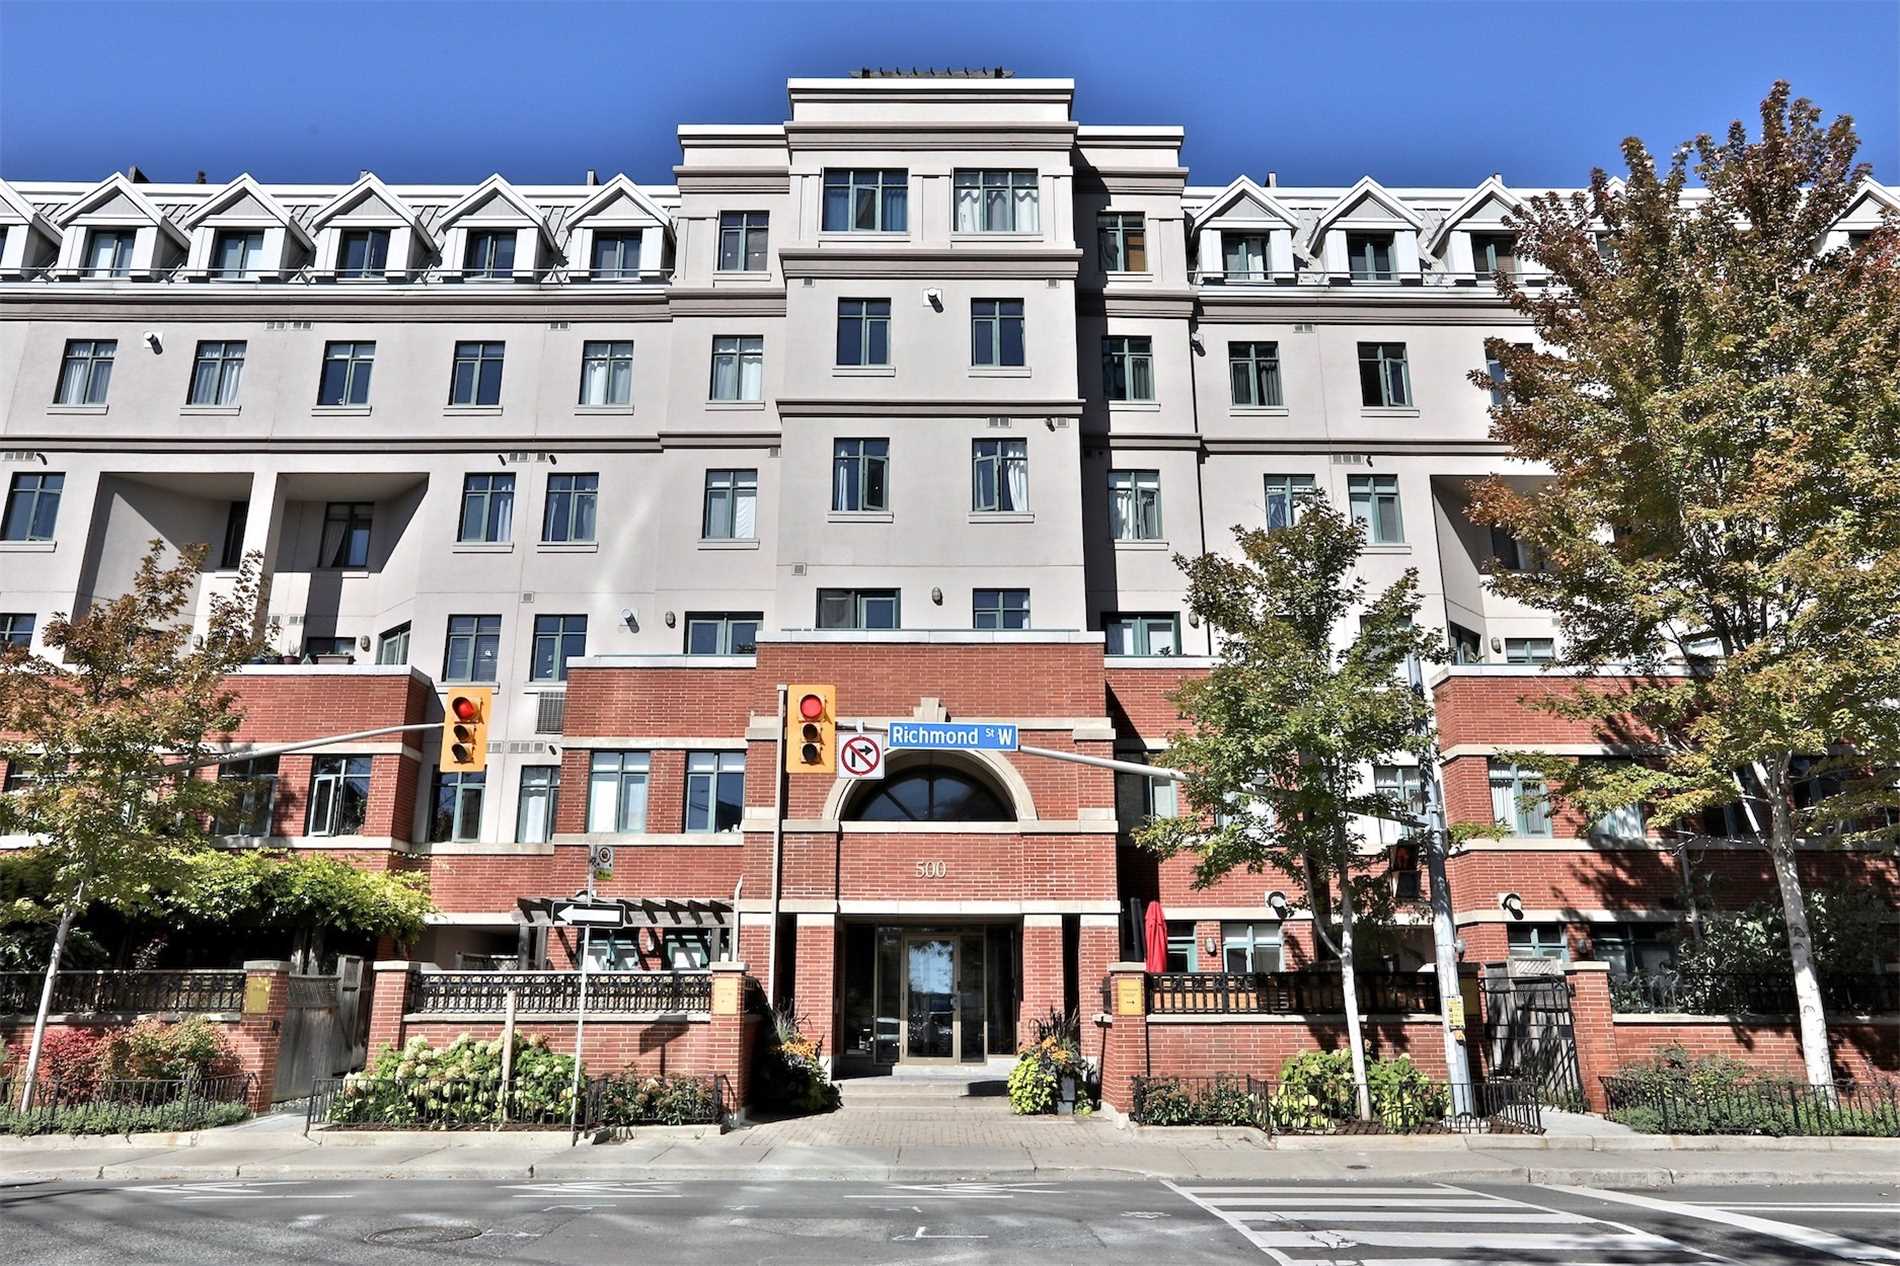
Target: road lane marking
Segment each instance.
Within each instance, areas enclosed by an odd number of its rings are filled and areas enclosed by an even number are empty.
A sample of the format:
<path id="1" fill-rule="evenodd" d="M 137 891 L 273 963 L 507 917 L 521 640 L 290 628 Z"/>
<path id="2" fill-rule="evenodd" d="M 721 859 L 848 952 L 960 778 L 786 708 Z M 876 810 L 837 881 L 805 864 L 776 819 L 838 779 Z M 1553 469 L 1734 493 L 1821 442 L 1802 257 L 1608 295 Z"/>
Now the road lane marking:
<path id="1" fill-rule="evenodd" d="M 1586 1187 L 1550 1185 L 1546 1189 L 1596 1201 L 1625 1204 L 1633 1207 L 1726 1225 L 1825 1253 L 1842 1260 L 1863 1262 L 1900 1263 L 1900 1251 L 1877 1246 L 1798 1224 L 1768 1219 L 1717 1208 L 1667 1201 L 1651 1197 Z"/>
<path id="2" fill-rule="evenodd" d="M 990 1237 L 984 1235 L 962 1234 L 928 1234 L 925 1226 L 919 1226 L 913 1235 L 893 1237 L 893 1242 L 905 1242 L 937 1239 L 982 1240 Z"/>
<path id="3" fill-rule="evenodd" d="M 961 1183 L 919 1184 L 891 1184 L 881 1193 L 846 1195 L 846 1199 L 877 1200 L 888 1200 L 900 1192 L 905 1199 L 941 1199 L 960 1200 L 983 1199 L 1012 1199 L 1019 1194 L 1043 1194 L 1060 1190 L 1056 1185 L 1043 1183 L 1004 1184 L 976 1182 Z"/>
<path id="4" fill-rule="evenodd" d="M 128 1186 L 115 1189 L 122 1192 L 176 1196 L 185 1201 L 290 1198 L 305 1200 L 332 1200 L 349 1198 L 349 1193 L 293 1193 L 273 1191 L 263 1189 L 304 1185 L 301 1180 L 243 1181 L 178 1183 Z"/>
<path id="5" fill-rule="evenodd" d="M 516 1199 L 546 1198 L 552 1196 L 568 1196 L 610 1200 L 647 1198 L 662 1199 L 682 1199 L 680 1191 L 666 1189 L 677 1185 L 672 1183 L 631 1183 L 571 1181 L 528 1184 L 501 1185 L 497 1190 L 511 1192 Z"/>

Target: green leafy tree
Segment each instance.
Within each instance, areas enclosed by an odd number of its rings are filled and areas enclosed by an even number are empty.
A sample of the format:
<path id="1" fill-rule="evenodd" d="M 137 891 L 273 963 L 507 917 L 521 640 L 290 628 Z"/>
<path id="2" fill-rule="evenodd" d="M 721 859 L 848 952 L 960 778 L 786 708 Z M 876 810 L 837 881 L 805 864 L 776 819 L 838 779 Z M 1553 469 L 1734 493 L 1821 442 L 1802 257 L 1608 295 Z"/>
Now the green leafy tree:
<path id="1" fill-rule="evenodd" d="M 44 629 L 44 643 L 56 658 L 10 647 L 0 659 L 0 758 L 16 776 L 12 792 L 0 796 L 0 834 L 30 834 L 34 858 L 45 870 L 47 912 L 55 921 L 44 992 L 25 1071 L 30 1097 L 55 973 L 72 923 L 95 901 L 126 910 L 146 909 L 155 893 L 174 884 L 191 854 L 209 845 L 208 824 L 227 805 L 228 788 L 185 771 L 240 722 L 225 678 L 259 649 L 257 563 L 248 559 L 230 589 L 208 596 L 202 628 L 194 633 L 192 618 L 202 580 L 203 547 L 184 551 L 167 563 L 164 543 L 154 540 L 129 591 L 74 618 L 55 616 Z"/>
<path id="2" fill-rule="evenodd" d="M 1828 1043 L 1797 856 L 1803 843 L 1890 840 L 1900 729 L 1900 322 L 1900 239 L 1891 220 L 1865 242 L 1829 249 L 1828 231 L 1856 201 L 1867 173 L 1848 117 L 1823 126 L 1821 112 L 1778 83 L 1762 105 L 1758 138 L 1737 121 L 1722 140 L 1702 135 L 1660 164 L 1636 138 L 1625 141 L 1626 184 L 1595 171 L 1587 195 L 1539 197 L 1514 219 L 1518 251 L 1548 270 L 1550 285 L 1527 291 L 1500 277 L 1502 295 L 1533 325 L 1540 345 L 1486 344 L 1505 372 L 1492 412 L 1494 437 L 1550 475 L 1531 490 L 1497 478 L 1478 492 L 1475 513 L 1535 549 L 1543 568 L 1494 576 L 1495 590 L 1557 614 L 1569 664 L 1626 673 L 1547 697 L 1543 706 L 1593 723 L 1650 754 L 1641 764 L 1540 760 L 1555 789 L 1591 815 L 1640 802 L 1661 827 L 1692 830 L 1706 811 L 1735 804 L 1767 845 L 1783 909 L 1809 1080 L 1830 1081 Z"/>
<path id="3" fill-rule="evenodd" d="M 1364 544 L 1364 530 L 1315 497 L 1294 526 L 1272 531 L 1235 529 L 1239 555 L 1176 559 L 1187 575 L 1187 607 L 1218 632 L 1218 661 L 1205 677 L 1187 681 L 1171 696 L 1186 726 L 1170 737 L 1169 764 L 1183 772 L 1187 814 L 1148 822 L 1135 833 L 1139 843 L 1165 857 L 1186 853 L 1196 857 L 1195 884 L 1205 888 L 1236 869 L 1291 877 L 1290 907 L 1313 910 L 1313 927 L 1340 960 L 1354 1080 L 1361 1088 L 1360 1115 L 1369 1115 L 1355 960 L 1357 921 L 1389 916 L 1389 886 L 1376 882 L 1387 862 L 1359 829 L 1363 818 L 1413 818 L 1419 807 L 1368 786 L 1367 766 L 1406 753 L 1422 764 L 1431 759 L 1434 743 L 1428 702 L 1406 684 L 1406 663 L 1441 658 L 1440 642 L 1414 623 L 1420 600 L 1413 570 L 1374 596 L 1354 573 Z"/>

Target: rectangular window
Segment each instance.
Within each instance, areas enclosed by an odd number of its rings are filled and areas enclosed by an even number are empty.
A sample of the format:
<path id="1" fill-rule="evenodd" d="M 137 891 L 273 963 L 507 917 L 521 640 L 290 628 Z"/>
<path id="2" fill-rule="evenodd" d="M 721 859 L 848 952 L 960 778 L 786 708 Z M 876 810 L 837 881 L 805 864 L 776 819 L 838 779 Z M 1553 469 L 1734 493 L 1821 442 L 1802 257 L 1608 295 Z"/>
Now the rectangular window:
<path id="1" fill-rule="evenodd" d="M 1515 835 L 1529 837 L 1550 837 L 1554 832 L 1545 779 L 1536 770 L 1518 766 L 1512 762 L 1493 759 L 1489 764 L 1489 780 L 1495 821 L 1514 831 Z"/>
<path id="2" fill-rule="evenodd" d="M 0 613 L 0 647 L 15 646 L 25 649 L 30 648 L 35 625 L 35 615 L 28 613 Z"/>
<path id="3" fill-rule="evenodd" d="M 44 541 L 53 539 L 61 495 L 63 491 L 63 474 L 19 473 L 12 477 L 3 515 L 0 519 L 0 541 Z"/>
<path id="4" fill-rule="evenodd" d="M 958 169 L 954 176 L 954 219 L 956 232 L 1008 232 L 1033 233 L 1039 230 L 1039 187 L 1037 171 L 1031 170 L 984 170 Z"/>
<path id="5" fill-rule="evenodd" d="M 583 355 L 578 403 L 584 407 L 630 406 L 633 365 L 633 344 L 629 341 L 586 341 L 583 345 Z"/>
<path id="6" fill-rule="evenodd" d="M 501 342 L 456 342 L 454 350 L 451 389 L 449 401 L 450 406 L 495 406 L 499 404 L 505 345 Z"/>
<path id="7" fill-rule="evenodd" d="M 1639 803 L 1631 803 L 1608 810 L 1589 824 L 1588 839 L 1598 842 L 1642 841 L 1646 835 L 1646 821 L 1644 807 Z M 1610 768 L 1626 772 L 1631 768 L 1631 762 L 1617 758 L 1585 758 L 1608 761 L 1602 768 Z"/>
<path id="8" fill-rule="evenodd" d="M 1234 405 L 1246 407 L 1279 407 L 1283 405 L 1280 364 L 1277 342 L 1229 342 L 1231 400 Z"/>
<path id="9" fill-rule="evenodd" d="M 1166 924 L 1167 945 L 1165 970 L 1172 973 L 1196 972 L 1198 960 L 1195 926 L 1192 922 L 1168 920 Z"/>
<path id="10" fill-rule="evenodd" d="M 91 277 L 128 277 L 130 273 L 136 238 L 135 230 L 95 229 L 90 232 L 87 245 L 86 272 Z"/>
<path id="11" fill-rule="evenodd" d="M 1025 364 L 1024 337 L 1024 302 L 1019 299 L 973 300 L 971 306 L 971 365 L 981 367 L 1019 367 Z"/>
<path id="12" fill-rule="evenodd" d="M 497 682 L 498 653 L 502 619 L 500 615 L 451 615 L 448 619 L 443 678 L 447 682 Z"/>
<path id="13" fill-rule="evenodd" d="M 1450 621 L 1447 632 L 1454 663 L 1461 664 L 1474 664 L 1483 662 L 1482 636 L 1475 631 Z"/>
<path id="14" fill-rule="evenodd" d="M 840 366 L 885 366 L 890 364 L 890 301 L 881 299 L 871 300 L 843 299 L 838 304 L 835 363 Z"/>
<path id="15" fill-rule="evenodd" d="M 465 477 L 457 539 L 462 542 L 487 543 L 504 543 L 512 540 L 512 511 L 515 477 L 512 473 L 470 474 Z"/>
<path id="16" fill-rule="evenodd" d="M 599 279 L 638 278 L 641 271 L 643 233 L 598 231 L 593 234 L 590 275 Z"/>
<path id="17" fill-rule="evenodd" d="M 1222 233 L 1224 279 L 1230 281 L 1264 281 L 1267 276 L 1267 237 L 1261 234 Z"/>
<path id="18" fill-rule="evenodd" d="M 434 842 L 469 841 L 479 839 L 485 786 L 485 772 L 437 772 L 435 781 L 434 796 L 430 818 L 429 841 Z"/>
<path id="19" fill-rule="evenodd" d="M 406 622 L 383 632 L 379 637 L 376 660 L 377 665 L 408 665 L 411 635 L 411 625 Z"/>
<path id="20" fill-rule="evenodd" d="M 367 756 L 320 756 L 313 759 L 309 815 L 306 833 L 313 836 L 339 836 L 360 834 L 365 821 L 370 785 L 372 759 Z"/>
<path id="21" fill-rule="evenodd" d="M 1245 923 L 1224 921 L 1221 926 L 1224 970 L 1231 973 L 1278 973 L 1282 968 L 1282 930 L 1280 924 L 1273 922 Z"/>
<path id="22" fill-rule="evenodd" d="M 1674 925 L 1661 923 L 1590 924 L 1591 953 L 1595 960 L 1609 963 L 1609 973 L 1614 980 L 1626 980 L 1635 974 L 1650 975 L 1673 971 L 1677 965 L 1677 930 Z"/>
<path id="23" fill-rule="evenodd" d="M 1555 659 L 1553 638 L 1505 638 L 1505 663 L 1523 665 L 1552 663 Z"/>
<path id="24" fill-rule="evenodd" d="M 524 843 L 545 843 L 551 839 L 557 818 L 560 778 L 560 766 L 526 766 L 522 768 L 518 796 L 516 827 L 516 841 Z"/>
<path id="25" fill-rule="evenodd" d="M 979 512 L 1027 512 L 1027 442 L 1023 439 L 980 439 L 973 442 L 973 510 Z"/>
<path id="26" fill-rule="evenodd" d="M 386 271 L 390 234 L 387 229 L 346 230 L 340 234 L 338 253 L 338 273 L 343 278 L 367 278 L 381 275 Z"/>
<path id="27" fill-rule="evenodd" d="M 1110 470 L 1109 475 L 1109 501 L 1111 534 L 1114 540 L 1160 540 L 1162 535 L 1159 472 L 1155 470 Z"/>
<path id="28" fill-rule="evenodd" d="M 649 755 L 644 752 L 622 752 L 596 751 L 591 755 L 586 830 L 591 833 L 643 833 L 646 829 L 649 764 Z"/>
<path id="29" fill-rule="evenodd" d="M 686 618 L 685 653 L 689 655 L 750 655 L 756 653 L 756 636 L 763 617 L 758 613 L 689 613 Z"/>
<path id="30" fill-rule="evenodd" d="M 1505 527 L 1494 525 L 1490 529 L 1491 556 L 1489 562 L 1493 569 L 1513 571 L 1535 571 L 1541 569 L 1541 562 L 1535 548 L 1519 541 Z"/>
<path id="31" fill-rule="evenodd" d="M 1265 508 L 1265 526 L 1270 531 L 1286 528 L 1296 524 L 1317 494 L 1315 477 L 1308 475 L 1269 475 L 1264 476 Z"/>
<path id="32" fill-rule="evenodd" d="M 763 211 L 721 213 L 717 271 L 761 271 L 767 270 L 768 213 Z"/>
<path id="33" fill-rule="evenodd" d="M 1570 956 L 1568 941 L 1563 924 L 1512 924 L 1507 927 L 1508 956 L 1514 959 L 1545 959 L 1567 962 Z"/>
<path id="34" fill-rule="evenodd" d="M 743 815 L 745 760 L 744 752 L 694 752 L 688 754 L 685 793 L 685 831 L 693 833 L 705 832 L 716 833 L 736 831 Z"/>
<path id="35" fill-rule="evenodd" d="M 491 278 L 508 276 L 513 272 L 517 235 L 515 229 L 497 230 L 472 230 L 467 233 L 464 263 L 464 271 L 466 276 Z"/>
<path id="36" fill-rule="evenodd" d="M 1371 544 L 1400 544 L 1404 541 L 1397 475 L 1349 476 L 1348 495 L 1351 518 L 1365 528 L 1367 542 Z"/>
<path id="37" fill-rule="evenodd" d="M 1145 220 L 1141 213 L 1106 212 L 1098 214 L 1098 237 L 1101 269 L 1106 272 L 1146 273 L 1148 269 L 1145 247 Z"/>
<path id="38" fill-rule="evenodd" d="M 239 402 L 240 385 L 247 349 L 246 341 L 201 341 L 197 344 L 188 395 L 188 404 L 195 406 L 236 406 Z"/>
<path id="39" fill-rule="evenodd" d="M 1373 769 L 1373 783 L 1375 792 L 1398 798 L 1405 807 L 1409 816 L 1422 818 L 1425 811 L 1424 793 L 1419 769 L 1415 766 L 1375 765 Z M 1404 823 L 1381 817 L 1378 822 L 1378 839 L 1380 844 L 1387 847 L 1400 843 L 1414 833 L 1412 828 Z"/>
<path id="40" fill-rule="evenodd" d="M 762 401 L 763 338 L 759 336 L 720 336 L 713 339 L 711 399 L 715 401 Z"/>
<path id="41" fill-rule="evenodd" d="M 599 477 L 596 473 L 549 475 L 543 525 L 542 540 L 549 543 L 570 542 L 593 542 L 596 538 L 596 517 Z"/>
<path id="42" fill-rule="evenodd" d="M 278 772 L 278 758 L 273 756 L 228 763 L 219 767 L 218 782 L 229 792 L 229 800 L 217 817 L 212 830 L 221 835 L 268 839 L 273 833 L 274 796 Z"/>
<path id="43" fill-rule="evenodd" d="M 883 439 L 839 439 L 834 441 L 832 510 L 836 512 L 886 512 L 890 509 L 888 480 L 889 442 Z"/>
<path id="44" fill-rule="evenodd" d="M 824 176 L 822 228 L 824 232 L 904 232 L 907 226 L 908 173 L 900 169 L 826 169 Z"/>
<path id="45" fill-rule="evenodd" d="M 1178 617 L 1173 614 L 1111 614 L 1104 617 L 1105 653 L 1111 656 L 1170 656 L 1179 654 Z"/>
<path id="46" fill-rule="evenodd" d="M 248 520 L 248 500 L 234 500 L 228 505 L 222 545 L 218 565 L 221 570 L 235 570 L 242 565 Z"/>
<path id="47" fill-rule="evenodd" d="M 1110 336 L 1103 339 L 1104 390 L 1107 399 L 1114 401 L 1152 401 L 1155 397 L 1154 390 L 1151 339 L 1145 336 Z"/>
<path id="48" fill-rule="evenodd" d="M 1115 775 L 1117 816 L 1122 830 L 1129 831 L 1153 819 L 1177 817 L 1179 810 L 1177 789 L 1173 779 L 1118 770 Z M 1151 763 L 1145 752 L 1118 752 L 1117 759 L 1144 764 Z"/>
<path id="49" fill-rule="evenodd" d="M 531 681 L 566 681 L 568 674 L 568 660 L 586 655 L 587 616 L 583 615 L 538 615 L 534 618 L 531 669 Z"/>
<path id="50" fill-rule="evenodd" d="M 1401 343 L 1359 343 L 1358 348 L 1362 405 L 1366 407 L 1409 407 L 1413 402 L 1409 379 L 1406 345 Z"/>
<path id="51" fill-rule="evenodd" d="M 1504 403 L 1505 397 L 1503 387 L 1506 380 L 1506 374 L 1501 361 L 1496 356 L 1487 356 L 1485 363 L 1486 374 L 1492 384 L 1489 389 L 1489 400 L 1491 408 L 1500 408 Z"/>
<path id="52" fill-rule="evenodd" d="M 709 540 L 756 540 L 757 469 L 713 469 L 706 472 L 702 530 L 702 538 Z"/>
<path id="53" fill-rule="evenodd" d="M 1471 234 L 1471 243 L 1474 271 L 1481 279 L 1488 279 L 1501 271 L 1508 277 L 1513 274 L 1513 238 L 1507 234 Z"/>
<path id="54" fill-rule="evenodd" d="M 1022 630 L 1030 627 L 1029 589 L 979 589 L 973 591 L 973 628 L 980 630 Z"/>
<path id="55" fill-rule="evenodd" d="M 325 347 L 317 404 L 323 406 L 367 405 L 368 401 L 376 346 L 375 342 L 328 342 Z"/>
<path id="56" fill-rule="evenodd" d="M 305 662 L 317 662 L 320 658 L 339 659 L 350 663 L 354 662 L 355 638 L 348 636 L 330 634 L 326 635 L 306 635 L 303 642 L 303 657 Z"/>
<path id="57" fill-rule="evenodd" d="M 1364 234 L 1347 234 L 1347 245 L 1350 275 L 1354 281 L 1389 281 L 1394 277 L 1392 261 L 1393 240 L 1390 235 Z"/>
<path id="58" fill-rule="evenodd" d="M 257 230 L 219 230 L 215 236 L 213 254 L 213 277 L 224 280 L 241 280 L 261 272 L 263 265 L 264 233 Z"/>
<path id="59" fill-rule="evenodd" d="M 327 503 L 321 541 L 319 567 L 333 569 L 362 569 L 368 566 L 370 536 L 373 516 L 373 503 L 367 502 Z"/>
<path id="60" fill-rule="evenodd" d="M 899 594 L 894 590 L 820 589 L 817 596 L 817 627 L 823 629 L 873 630 L 898 628 L 900 615 Z"/>
<path id="61" fill-rule="evenodd" d="M 65 345 L 54 403 L 61 405 L 102 405 L 106 403 L 116 350 L 116 340 L 68 340 Z"/>

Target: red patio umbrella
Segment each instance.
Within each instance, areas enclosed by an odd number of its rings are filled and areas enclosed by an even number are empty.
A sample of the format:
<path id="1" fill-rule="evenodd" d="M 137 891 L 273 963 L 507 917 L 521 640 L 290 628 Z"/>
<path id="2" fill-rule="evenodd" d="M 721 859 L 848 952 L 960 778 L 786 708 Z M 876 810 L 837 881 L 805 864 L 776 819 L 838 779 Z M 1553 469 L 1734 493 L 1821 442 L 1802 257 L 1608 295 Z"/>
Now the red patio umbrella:
<path id="1" fill-rule="evenodd" d="M 1167 932 L 1164 911 L 1159 901 L 1150 901 L 1147 905 L 1144 920 L 1146 951 L 1145 964 L 1147 972 L 1156 973 L 1165 971 L 1167 964 Z"/>

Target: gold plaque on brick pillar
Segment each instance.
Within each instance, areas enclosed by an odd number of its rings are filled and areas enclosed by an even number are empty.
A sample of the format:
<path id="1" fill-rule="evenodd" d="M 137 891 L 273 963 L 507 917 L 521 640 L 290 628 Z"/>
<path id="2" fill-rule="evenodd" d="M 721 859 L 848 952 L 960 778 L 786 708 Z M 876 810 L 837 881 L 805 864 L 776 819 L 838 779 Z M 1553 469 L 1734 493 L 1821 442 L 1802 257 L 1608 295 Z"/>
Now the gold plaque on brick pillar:
<path id="1" fill-rule="evenodd" d="M 255 975 L 247 977 L 243 1002 L 243 1015 L 256 1015 L 266 1013 L 270 1006 L 272 980 L 270 976 Z"/>
<path id="2" fill-rule="evenodd" d="M 740 1008 L 740 980 L 737 975 L 724 974 L 715 976 L 712 982 L 711 1009 L 713 1015 L 738 1015 Z"/>
<path id="3" fill-rule="evenodd" d="M 1115 1014 L 1125 1016 L 1137 1016 L 1144 1015 L 1143 978 L 1134 976 L 1123 976 L 1116 979 L 1115 1003 Z"/>

